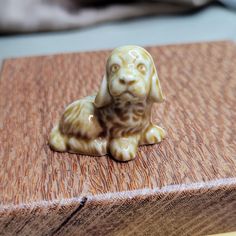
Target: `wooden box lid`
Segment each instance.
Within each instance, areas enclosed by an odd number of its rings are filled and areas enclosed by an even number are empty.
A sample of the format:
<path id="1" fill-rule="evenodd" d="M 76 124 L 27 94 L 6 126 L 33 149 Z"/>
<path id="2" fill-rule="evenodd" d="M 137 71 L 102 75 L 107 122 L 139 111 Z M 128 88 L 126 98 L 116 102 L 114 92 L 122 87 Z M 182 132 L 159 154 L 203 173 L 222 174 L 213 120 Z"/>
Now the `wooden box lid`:
<path id="1" fill-rule="evenodd" d="M 153 109 L 153 120 L 166 128 L 168 136 L 161 144 L 141 147 L 135 160 L 127 163 L 119 163 L 106 156 L 102 157 L 92 157 L 51 151 L 47 143 L 50 130 L 59 118 L 66 105 L 75 100 L 96 92 L 100 83 L 109 51 L 89 52 L 84 53 L 13 59 L 6 60 L 3 65 L 0 80 L 0 230 L 5 235 L 49 235 L 54 234 L 71 235 L 167 235 L 174 232 L 178 235 L 189 235 L 236 230 L 236 45 L 231 42 L 206 43 L 153 47 L 148 48 L 157 66 L 166 101 Z"/>

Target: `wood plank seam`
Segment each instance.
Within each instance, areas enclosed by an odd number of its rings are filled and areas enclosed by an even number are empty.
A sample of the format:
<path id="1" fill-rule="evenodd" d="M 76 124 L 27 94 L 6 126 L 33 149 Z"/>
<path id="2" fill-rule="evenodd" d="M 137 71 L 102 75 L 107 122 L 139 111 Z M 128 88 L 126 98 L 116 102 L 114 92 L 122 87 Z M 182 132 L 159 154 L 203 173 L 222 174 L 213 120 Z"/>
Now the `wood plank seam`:
<path id="1" fill-rule="evenodd" d="M 87 199 L 88 198 L 84 197 L 81 200 L 80 205 L 65 219 L 58 228 L 57 228 L 51 233 L 49 234 L 52 235 L 56 235 L 61 229 L 69 224 L 71 219 L 77 214 L 78 214 L 81 209 L 85 206 Z"/>

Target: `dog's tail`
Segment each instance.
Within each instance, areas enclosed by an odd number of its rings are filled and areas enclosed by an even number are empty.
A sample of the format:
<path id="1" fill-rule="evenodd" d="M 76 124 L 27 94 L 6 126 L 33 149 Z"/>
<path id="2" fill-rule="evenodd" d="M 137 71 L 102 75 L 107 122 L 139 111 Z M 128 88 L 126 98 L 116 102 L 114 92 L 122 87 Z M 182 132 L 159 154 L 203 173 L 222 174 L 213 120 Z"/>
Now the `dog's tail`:
<path id="1" fill-rule="evenodd" d="M 52 150 L 62 152 L 67 151 L 67 140 L 68 138 L 60 132 L 59 127 L 57 124 L 52 130 L 49 137 L 49 144 Z"/>

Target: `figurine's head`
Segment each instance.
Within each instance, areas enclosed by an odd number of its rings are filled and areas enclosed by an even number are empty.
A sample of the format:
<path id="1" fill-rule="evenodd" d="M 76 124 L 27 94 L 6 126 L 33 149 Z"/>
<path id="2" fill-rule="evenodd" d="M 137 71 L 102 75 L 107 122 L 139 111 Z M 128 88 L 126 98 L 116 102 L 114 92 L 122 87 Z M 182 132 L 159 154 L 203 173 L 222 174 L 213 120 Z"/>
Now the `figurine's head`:
<path id="1" fill-rule="evenodd" d="M 112 100 L 118 98 L 124 101 L 143 101 L 147 99 L 152 102 L 163 102 L 163 97 L 159 80 L 153 60 L 150 54 L 143 48 L 136 46 L 124 46 L 115 49 L 108 58 L 106 66 L 106 72 L 101 85 L 98 93 L 95 100 L 95 105 L 98 107 L 103 107 L 110 104 Z"/>

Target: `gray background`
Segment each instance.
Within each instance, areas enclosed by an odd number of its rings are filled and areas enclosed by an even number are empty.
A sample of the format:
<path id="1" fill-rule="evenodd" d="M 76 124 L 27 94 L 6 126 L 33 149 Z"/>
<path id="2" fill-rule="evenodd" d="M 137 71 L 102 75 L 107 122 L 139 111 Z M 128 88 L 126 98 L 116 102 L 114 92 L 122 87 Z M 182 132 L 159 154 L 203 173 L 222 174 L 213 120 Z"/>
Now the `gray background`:
<path id="1" fill-rule="evenodd" d="M 5 36 L 0 36 L 0 59 L 25 56 L 53 54 L 68 52 L 75 52 L 97 50 L 111 48 L 126 44 L 135 44 L 143 46 L 150 45 L 177 44 L 192 42 L 219 40 L 236 40 L 236 11 L 224 7 L 219 5 L 213 5 L 198 11 L 192 14 L 186 14 L 170 16 L 155 16 L 102 24 L 87 28 L 75 30 L 56 32 L 40 33 Z"/>

